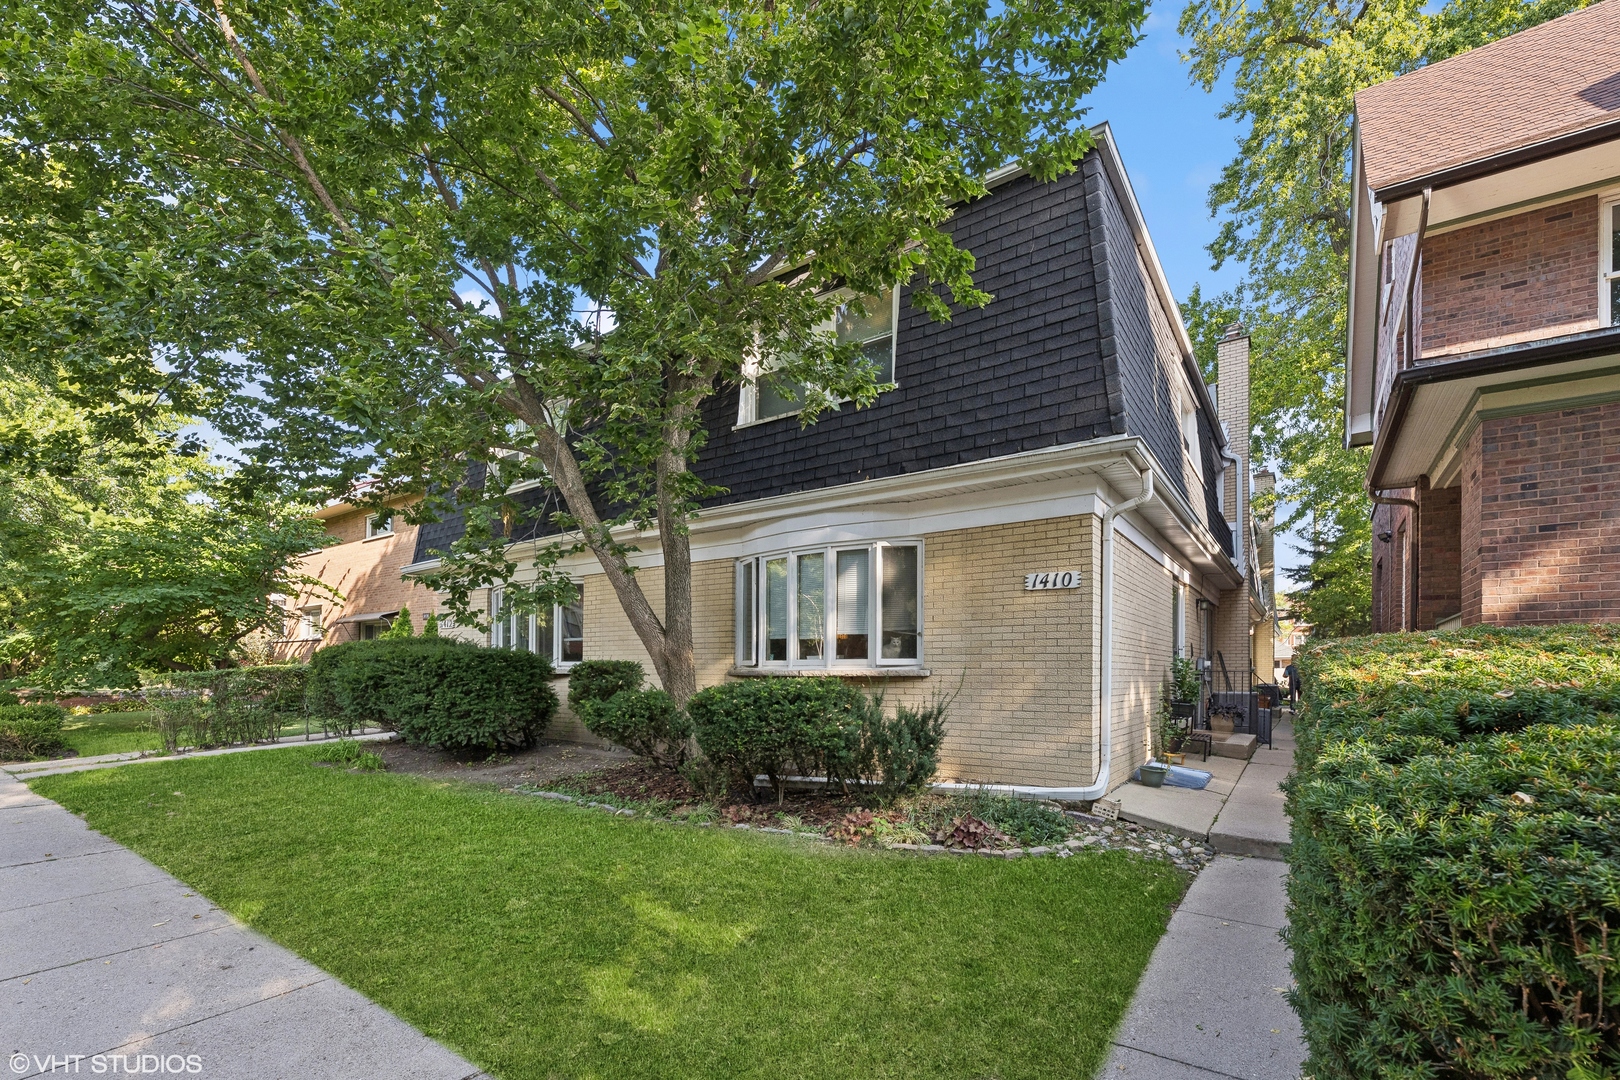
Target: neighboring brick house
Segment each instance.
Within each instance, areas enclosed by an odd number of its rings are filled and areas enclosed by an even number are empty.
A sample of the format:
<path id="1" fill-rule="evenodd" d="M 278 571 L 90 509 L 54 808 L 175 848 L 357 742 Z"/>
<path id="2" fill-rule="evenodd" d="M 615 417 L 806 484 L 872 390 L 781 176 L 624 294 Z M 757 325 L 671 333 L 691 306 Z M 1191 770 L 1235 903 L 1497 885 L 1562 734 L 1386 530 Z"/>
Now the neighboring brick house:
<path id="1" fill-rule="evenodd" d="M 414 558 L 418 528 L 396 515 L 380 526 L 370 512 L 339 501 L 315 513 L 338 543 L 302 557 L 297 571 L 316 578 L 340 594 L 340 600 L 323 590 L 307 587 L 298 595 L 281 599 L 287 613 L 284 635 L 271 644 L 277 660 L 306 660 L 320 646 L 373 637 L 390 626 L 402 610 L 409 607 L 415 631 L 420 632 L 426 615 L 438 612 L 438 595 L 401 573 Z"/>
<path id="2" fill-rule="evenodd" d="M 1620 185 L 1620 0 L 1608 0 L 1363 91 L 1357 95 L 1346 404 L 1347 443 L 1372 446 L 1368 473 L 1373 509 L 1373 629 L 1381 631 L 1464 625 L 1620 620 Z"/>
<path id="3" fill-rule="evenodd" d="M 1091 799 L 1125 781 L 1143 760 L 1171 655 L 1216 656 L 1246 689 L 1258 650 L 1270 675 L 1269 582 L 1263 581 L 1248 476 L 1248 338 L 1235 329 L 1221 345 L 1219 408 L 1203 380 L 1107 126 L 1095 129 L 1098 145 L 1072 173 L 1046 184 L 1011 168 L 989 178 L 990 194 L 958 208 L 946 226 L 976 261 L 975 281 L 995 299 L 940 324 L 913 308 L 907 285 L 839 324 L 897 384 L 865 409 L 842 408 L 803 428 L 766 371 L 748 385 L 720 389 L 704 406 L 708 437 L 695 471 L 723 490 L 691 525 L 696 663 L 700 685 L 772 674 L 837 676 L 884 690 L 891 700 L 955 694 L 941 770 L 943 779 L 1004 784 L 1056 798 Z M 594 559 L 576 554 L 563 563 L 583 588 L 579 608 L 499 619 L 490 642 L 549 652 L 565 673 L 572 658 L 647 658 Z M 656 536 L 636 535 L 638 582 L 661 611 L 664 586 Z M 421 528 L 416 568 L 429 568 L 460 528 L 454 520 Z M 588 737 L 566 714 L 553 735 Z M 519 562 L 542 538 L 513 545 Z"/>

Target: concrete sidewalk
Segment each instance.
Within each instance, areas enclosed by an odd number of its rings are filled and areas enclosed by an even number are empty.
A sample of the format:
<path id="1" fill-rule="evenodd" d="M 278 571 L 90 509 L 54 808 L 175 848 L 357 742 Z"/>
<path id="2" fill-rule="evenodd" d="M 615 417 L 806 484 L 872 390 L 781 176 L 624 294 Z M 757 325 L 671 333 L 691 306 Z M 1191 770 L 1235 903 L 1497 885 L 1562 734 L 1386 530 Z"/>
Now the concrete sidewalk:
<path id="1" fill-rule="evenodd" d="M 1282 860 L 1289 839 L 1280 783 L 1291 771 L 1295 745 L 1290 720 L 1281 720 L 1274 729 L 1272 747 L 1257 749 L 1248 761 L 1223 758 L 1189 761 L 1187 766 L 1212 772 L 1212 779 L 1203 791 L 1172 787 L 1150 788 L 1134 781 L 1112 791 L 1122 818 L 1150 828 L 1178 833 L 1209 844 L 1217 852 Z"/>
<path id="2" fill-rule="evenodd" d="M 1292 984 L 1289 953 L 1278 934 L 1286 925 L 1286 864 L 1280 861 L 1288 840 L 1288 822 L 1278 784 L 1290 772 L 1294 745 L 1291 724 L 1284 723 L 1274 732 L 1275 749 L 1261 750 L 1247 763 L 1209 826 L 1209 842 L 1221 853 L 1194 881 L 1154 953 L 1116 1037 L 1114 1050 L 1099 1077 L 1147 1080 L 1297 1080 L 1306 1053 L 1300 1023 L 1284 996 Z"/>
<path id="3" fill-rule="evenodd" d="M 178 1072 L 211 1080 L 348 1080 L 383 1076 L 429 1080 L 461 1080 L 484 1076 L 477 1068 L 318 968 L 241 925 L 159 868 L 87 827 L 77 818 L 0 771 L 0 1044 L 15 1078 L 78 1072 Z"/>
<path id="4" fill-rule="evenodd" d="M 1165 1080 L 1297 1080 L 1305 1054 L 1300 1023 L 1283 995 L 1292 986 L 1288 950 L 1277 935 L 1286 923 L 1284 911 L 1286 865 L 1276 861 L 1221 855 L 1197 877 L 1158 946 L 1114 1041 L 1116 1045 L 1098 1079 Z"/>

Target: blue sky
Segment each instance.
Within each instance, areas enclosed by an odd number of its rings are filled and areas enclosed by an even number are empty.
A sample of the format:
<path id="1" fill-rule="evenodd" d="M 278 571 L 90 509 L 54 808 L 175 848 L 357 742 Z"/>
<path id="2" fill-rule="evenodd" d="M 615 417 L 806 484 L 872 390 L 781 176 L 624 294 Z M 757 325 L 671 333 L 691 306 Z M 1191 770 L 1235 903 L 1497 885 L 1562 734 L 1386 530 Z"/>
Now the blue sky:
<path id="1" fill-rule="evenodd" d="M 1214 239 L 1218 226 L 1207 210 L 1207 192 L 1222 167 L 1235 156 L 1240 125 L 1216 115 L 1229 95 L 1224 85 L 1211 94 L 1192 84 L 1179 54 L 1186 45 L 1176 30 L 1176 16 L 1167 10 L 1149 13 L 1145 38 L 1110 72 L 1089 103 L 1089 122 L 1109 121 L 1156 248 L 1177 298 L 1184 299 L 1195 284 L 1203 284 L 1206 295 L 1235 285 L 1238 275 L 1230 264 L 1218 272 L 1211 270 L 1206 246 Z"/>
<path id="2" fill-rule="evenodd" d="M 1233 287 L 1241 276 L 1231 263 L 1215 272 L 1206 248 L 1218 232 L 1218 222 L 1208 213 L 1207 193 L 1222 167 L 1236 155 L 1242 126 L 1217 114 L 1231 95 L 1228 81 L 1211 94 L 1192 84 L 1180 55 L 1186 44 L 1175 28 L 1180 8 L 1167 8 L 1151 12 L 1145 26 L 1146 37 L 1112 70 L 1092 97 L 1088 122 L 1109 122 L 1167 278 L 1178 300 L 1184 300 L 1194 285 L 1202 285 L 1205 296 Z M 1279 588 L 1292 588 L 1282 571 L 1302 564 L 1296 546 L 1302 538 L 1280 533 L 1276 549 Z"/>

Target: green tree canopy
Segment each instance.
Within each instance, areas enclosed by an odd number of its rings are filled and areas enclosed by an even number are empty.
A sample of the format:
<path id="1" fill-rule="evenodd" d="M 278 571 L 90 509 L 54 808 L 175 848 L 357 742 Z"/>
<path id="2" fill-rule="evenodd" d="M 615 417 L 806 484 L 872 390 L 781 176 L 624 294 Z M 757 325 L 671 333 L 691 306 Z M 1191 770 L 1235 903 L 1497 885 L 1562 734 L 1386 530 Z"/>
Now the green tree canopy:
<path id="1" fill-rule="evenodd" d="M 708 489 L 691 468 L 704 440 L 700 403 L 761 360 L 806 387 L 805 420 L 841 401 L 868 404 L 880 388 L 857 350 L 816 329 L 833 311 L 832 286 L 863 295 L 916 279 L 915 303 L 937 318 L 989 298 L 972 284 L 972 260 L 941 227 L 955 202 L 983 193 L 986 173 L 1015 160 L 1042 178 L 1067 170 L 1088 147 L 1082 98 L 1137 39 L 1145 0 L 782 2 L 558 0 L 172 5 L 45 0 L 11 4 L 0 48 L 0 243 L 11 257 L 12 297 L 0 317 L 0 350 L 17 363 L 66 363 L 91 400 L 166 396 L 208 413 L 250 455 L 249 479 L 295 476 L 341 489 L 363 472 L 377 477 L 370 498 L 420 492 L 419 517 L 470 500 L 469 531 L 434 581 L 465 621 L 473 588 L 512 576 L 503 548 L 516 507 L 498 500 L 512 480 L 542 479 L 562 498 L 555 522 L 595 554 L 667 688 L 682 700 L 693 691 L 688 520 Z M 656 525 L 666 572 L 662 618 L 640 589 L 614 525 Z M 507 592 L 533 605 L 567 587 L 544 572 L 537 588 Z M 463 483 L 480 461 L 495 470 L 479 494 Z"/>
<path id="2" fill-rule="evenodd" d="M 306 510 L 260 495 L 238 498 L 228 471 L 209 461 L 207 450 L 176 435 L 180 418 L 159 412 L 149 425 L 112 440 L 93 436 L 94 424 L 38 384 L 17 378 L 0 384 L 0 660 L 14 680 L 51 687 L 136 685 L 141 673 L 228 665 L 246 637 L 263 631 L 281 636 L 282 611 L 271 599 L 314 582 L 297 571 L 298 555 L 320 547 L 330 539 Z"/>
<path id="3" fill-rule="evenodd" d="M 1583 6 L 1585 0 L 1452 0 L 1437 7 L 1419 0 L 1369 0 L 1357 4 L 1232 0 L 1193 0 L 1183 11 L 1179 28 L 1192 41 L 1187 58 L 1194 81 L 1213 93 L 1224 75 L 1232 75 L 1233 96 L 1220 113 L 1247 126 L 1237 153 L 1209 192 L 1210 209 L 1222 222 L 1210 251 L 1217 267 L 1232 259 L 1243 267 L 1243 282 L 1231 295 L 1193 300 L 1189 320 L 1213 322 L 1235 313 L 1254 336 L 1253 402 L 1256 458 L 1280 463 L 1280 497 L 1297 505 L 1285 528 L 1312 518 L 1311 564 L 1294 596 L 1302 617 L 1332 634 L 1365 631 L 1370 619 L 1370 504 L 1364 489 L 1365 452 L 1343 447 L 1342 403 L 1346 330 L 1353 94 L 1367 87 Z"/>

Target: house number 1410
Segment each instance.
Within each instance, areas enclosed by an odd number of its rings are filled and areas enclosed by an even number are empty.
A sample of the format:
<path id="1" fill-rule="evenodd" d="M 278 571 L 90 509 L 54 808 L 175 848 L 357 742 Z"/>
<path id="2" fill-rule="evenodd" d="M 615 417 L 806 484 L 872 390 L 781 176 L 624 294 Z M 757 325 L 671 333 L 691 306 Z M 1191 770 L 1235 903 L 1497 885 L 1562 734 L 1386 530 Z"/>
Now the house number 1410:
<path id="1" fill-rule="evenodd" d="M 1078 588 L 1082 582 L 1079 571 L 1070 571 L 1031 573 L 1025 575 L 1024 584 L 1025 590 L 1064 589 Z"/>

